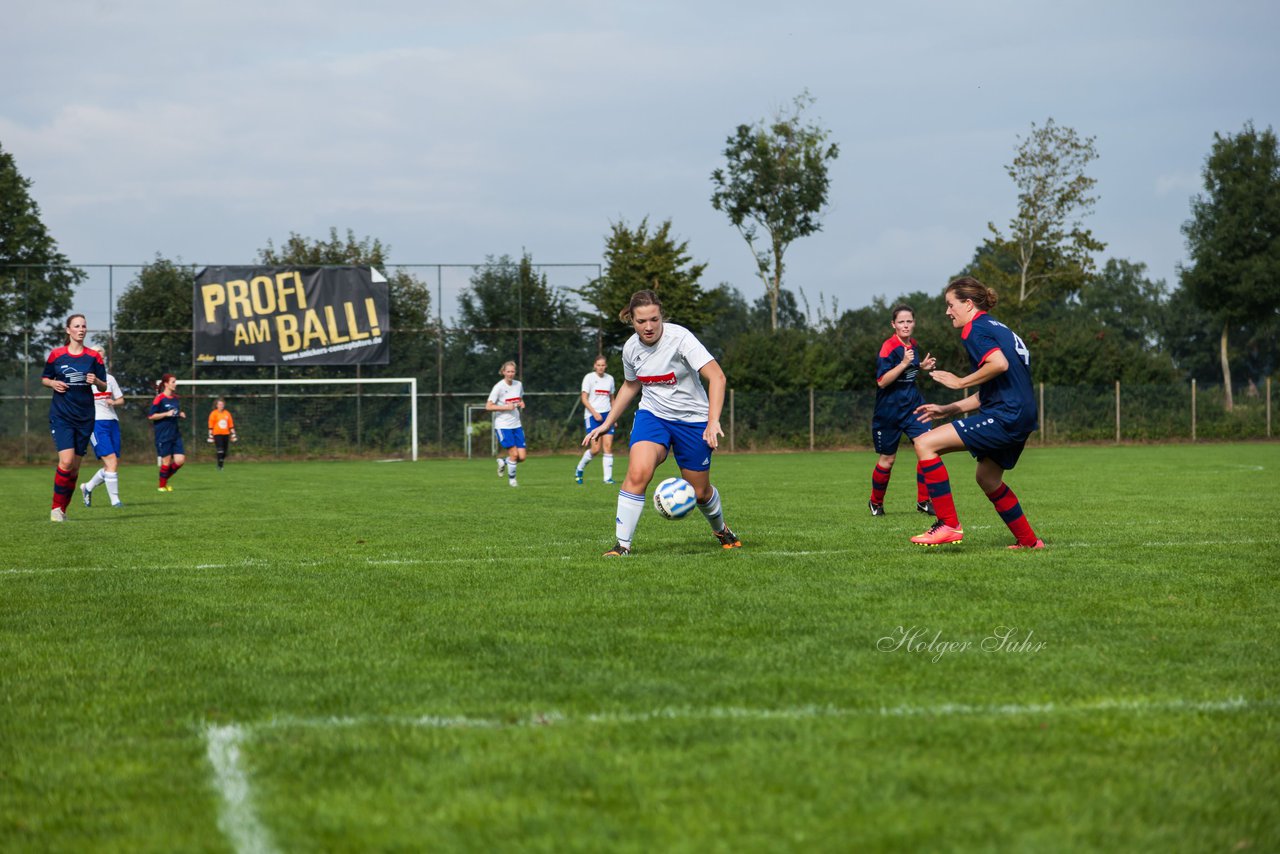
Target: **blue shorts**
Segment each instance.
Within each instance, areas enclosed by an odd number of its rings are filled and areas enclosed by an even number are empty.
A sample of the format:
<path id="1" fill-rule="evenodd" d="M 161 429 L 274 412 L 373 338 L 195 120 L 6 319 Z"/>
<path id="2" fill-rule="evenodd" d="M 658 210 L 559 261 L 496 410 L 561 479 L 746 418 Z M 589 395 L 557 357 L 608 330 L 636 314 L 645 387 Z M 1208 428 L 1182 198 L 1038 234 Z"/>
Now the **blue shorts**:
<path id="1" fill-rule="evenodd" d="M 97 459 L 101 459 L 113 455 L 119 456 L 121 452 L 121 434 L 118 420 L 103 420 L 95 422 L 94 430 L 91 439 Z"/>
<path id="2" fill-rule="evenodd" d="M 175 455 L 185 455 L 184 447 L 181 435 L 172 439 L 164 441 L 156 440 L 155 444 L 156 448 L 157 456 L 164 457 Z"/>
<path id="3" fill-rule="evenodd" d="M 522 427 L 511 429 L 498 429 L 497 433 L 499 445 L 504 448 L 525 448 L 526 444 L 524 432 Z"/>
<path id="4" fill-rule="evenodd" d="M 678 468 L 691 471 L 705 471 L 709 469 L 713 450 L 703 438 L 708 422 L 692 423 L 661 419 L 646 410 L 639 410 L 636 415 L 630 435 L 630 444 L 634 446 L 637 442 L 648 441 L 672 449 Z"/>
<path id="5" fill-rule="evenodd" d="M 877 415 L 873 416 L 872 427 L 873 444 L 877 453 L 884 456 L 896 455 L 903 433 L 913 440 L 929 430 L 930 426 L 918 421 L 912 410 L 904 414 L 900 413 L 888 418 Z"/>
<path id="6" fill-rule="evenodd" d="M 591 416 L 589 412 L 584 413 L 584 434 L 588 433 L 602 425 L 604 419 Z M 616 428 L 616 422 L 607 432 L 605 435 L 614 435 Z"/>
<path id="7" fill-rule="evenodd" d="M 994 418 L 978 412 L 951 422 L 969 452 L 976 460 L 989 459 L 1006 471 L 1014 468 L 1024 448 L 1029 433 L 1011 432 L 1000 422 Z"/>
<path id="8" fill-rule="evenodd" d="M 52 435 L 56 450 L 60 452 L 69 449 L 73 449 L 76 456 L 84 456 L 92 437 L 94 422 L 89 422 L 78 424 L 52 419 L 50 421 Z"/>

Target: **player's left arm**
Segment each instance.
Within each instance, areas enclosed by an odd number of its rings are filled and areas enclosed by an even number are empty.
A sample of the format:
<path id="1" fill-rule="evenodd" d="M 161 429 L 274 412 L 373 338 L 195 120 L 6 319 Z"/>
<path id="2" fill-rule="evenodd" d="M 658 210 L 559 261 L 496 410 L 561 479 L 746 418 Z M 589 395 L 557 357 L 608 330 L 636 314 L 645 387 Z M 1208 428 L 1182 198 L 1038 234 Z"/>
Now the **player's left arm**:
<path id="1" fill-rule="evenodd" d="M 725 435 L 720 425 L 720 416 L 722 412 L 727 380 L 723 371 L 717 361 L 713 359 L 702 366 L 699 370 L 700 375 L 707 383 L 708 403 L 708 421 L 703 437 L 709 446 L 714 449 L 718 447 L 718 437 Z"/>
<path id="2" fill-rule="evenodd" d="M 957 390 L 979 386 L 993 378 L 1006 372 L 1009 368 L 1009 363 L 1001 350 L 997 348 L 988 354 L 976 370 L 967 376 L 959 377 L 952 373 L 935 369 L 929 376 L 935 381 L 948 388 Z"/>

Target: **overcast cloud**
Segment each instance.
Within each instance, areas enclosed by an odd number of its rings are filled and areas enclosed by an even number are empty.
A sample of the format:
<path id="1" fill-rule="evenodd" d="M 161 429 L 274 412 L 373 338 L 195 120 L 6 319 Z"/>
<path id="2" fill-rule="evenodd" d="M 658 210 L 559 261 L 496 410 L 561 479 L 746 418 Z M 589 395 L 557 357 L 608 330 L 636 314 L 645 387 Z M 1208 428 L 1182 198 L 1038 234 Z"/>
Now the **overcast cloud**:
<path id="1" fill-rule="evenodd" d="M 0 145 L 14 156 L 64 254 L 79 264 L 144 262 L 157 256 L 199 264 L 243 264 L 293 232 L 319 239 L 332 227 L 383 240 L 396 263 L 467 263 L 528 250 L 536 263 L 599 263 L 610 222 L 670 219 L 696 260 L 708 263 L 704 284 L 731 283 L 752 300 L 762 293 L 747 247 L 722 214 L 710 208 L 710 176 L 735 125 L 768 117 L 805 88 L 818 100 L 810 112 L 840 146 L 823 231 L 791 246 L 787 286 L 848 309 L 914 289 L 936 290 L 972 257 L 991 220 L 1004 227 L 1016 209 L 1016 192 L 1004 171 L 1020 135 L 1049 118 L 1096 139 L 1099 204 L 1089 224 L 1112 256 L 1143 263 L 1172 286 L 1186 252 L 1180 232 L 1215 134 L 1277 125 L 1280 6 L 1266 2 L 901 3 L 611 2 L 242 2 L 7 2 L 0 27 Z M 105 313 L 105 284 L 99 275 L 77 308 Z M 445 281 L 443 311 L 450 318 L 461 277 Z M 557 284 L 578 285 L 586 275 L 577 269 L 552 276 Z"/>

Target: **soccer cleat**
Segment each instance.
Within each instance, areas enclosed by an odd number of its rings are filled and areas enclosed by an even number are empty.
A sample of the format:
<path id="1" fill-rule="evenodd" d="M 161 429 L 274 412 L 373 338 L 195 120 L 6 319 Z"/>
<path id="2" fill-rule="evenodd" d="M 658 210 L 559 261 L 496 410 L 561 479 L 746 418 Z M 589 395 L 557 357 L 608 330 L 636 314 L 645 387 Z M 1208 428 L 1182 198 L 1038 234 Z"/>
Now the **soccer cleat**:
<path id="1" fill-rule="evenodd" d="M 742 544 L 738 537 L 726 526 L 722 531 L 714 532 L 723 549 L 741 548 Z"/>
<path id="2" fill-rule="evenodd" d="M 516 478 L 509 478 L 508 483 L 510 487 L 517 487 L 518 485 Z"/>
<path id="3" fill-rule="evenodd" d="M 625 557 L 631 555 L 631 548 L 623 546 L 619 543 L 616 543 L 614 547 L 604 553 L 602 557 Z"/>
<path id="4" fill-rule="evenodd" d="M 80 488 L 82 493 L 84 504 L 87 508 L 91 506 L 91 498 L 92 492 L 86 486 L 82 485 Z"/>
<path id="5" fill-rule="evenodd" d="M 575 480 L 578 485 L 583 485 L 583 470 L 575 470 Z"/>
<path id="6" fill-rule="evenodd" d="M 123 502 L 118 501 L 111 504 L 112 508 L 119 509 L 124 507 Z"/>
<path id="7" fill-rule="evenodd" d="M 52 508 L 50 518 L 51 522 L 64 522 L 66 519 L 65 511 L 59 508 Z"/>
<path id="8" fill-rule="evenodd" d="M 617 483 L 616 481 L 611 478 L 606 478 L 603 482 L 604 484 L 613 485 Z"/>
<path id="9" fill-rule="evenodd" d="M 917 502 L 916 507 L 917 511 L 924 514 L 936 517 L 936 513 L 933 507 L 931 500 L 927 499 L 922 502 Z"/>
<path id="10" fill-rule="evenodd" d="M 173 488 L 167 485 L 165 486 L 161 486 L 157 488 L 157 492 L 164 492 L 169 493 L 173 492 Z"/>
<path id="11" fill-rule="evenodd" d="M 1043 549 L 1046 547 L 1044 541 L 1038 538 L 1033 545 L 1025 545 L 1020 543 L 1016 543 L 1007 547 L 1009 550 L 1022 550 L 1020 549 L 1037 550 Z"/>
<path id="12" fill-rule="evenodd" d="M 883 504 L 877 503 L 873 501 L 869 500 L 868 505 L 870 512 L 873 517 L 885 515 Z"/>
<path id="13" fill-rule="evenodd" d="M 937 520 L 927 532 L 911 537 L 911 542 L 922 545 L 934 546 L 962 541 L 964 536 L 962 528 L 958 527 L 953 528 L 941 520 Z"/>

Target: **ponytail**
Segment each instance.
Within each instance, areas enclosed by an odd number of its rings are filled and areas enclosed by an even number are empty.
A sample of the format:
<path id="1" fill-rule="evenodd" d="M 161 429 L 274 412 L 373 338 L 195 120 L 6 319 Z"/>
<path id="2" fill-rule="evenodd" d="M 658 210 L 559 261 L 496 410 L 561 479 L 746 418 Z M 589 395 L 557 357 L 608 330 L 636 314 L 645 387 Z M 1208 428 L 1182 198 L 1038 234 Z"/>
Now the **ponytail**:
<path id="1" fill-rule="evenodd" d="M 631 324 L 634 310 L 640 307 L 652 305 L 659 309 L 660 317 L 662 316 L 662 309 L 661 302 L 656 291 L 647 289 L 635 292 L 630 299 L 629 304 L 619 313 L 619 318 L 623 323 Z"/>
<path id="2" fill-rule="evenodd" d="M 955 293 L 957 299 L 972 301 L 975 307 L 982 311 L 990 311 L 997 304 L 997 294 L 993 289 L 989 288 L 973 276 L 965 276 L 956 279 L 949 283 L 944 293 Z"/>

